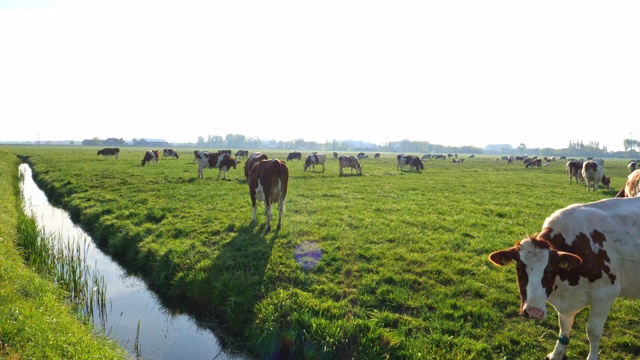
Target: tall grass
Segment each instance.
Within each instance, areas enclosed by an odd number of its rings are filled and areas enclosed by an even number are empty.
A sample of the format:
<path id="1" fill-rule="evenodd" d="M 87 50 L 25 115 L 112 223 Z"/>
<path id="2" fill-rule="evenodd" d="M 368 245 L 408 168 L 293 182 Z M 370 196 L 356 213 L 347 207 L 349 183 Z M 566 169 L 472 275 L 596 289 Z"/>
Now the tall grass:
<path id="1" fill-rule="evenodd" d="M 23 249 L 23 253 L 29 266 L 44 276 L 51 279 L 63 289 L 68 295 L 68 299 L 71 304 L 87 323 L 92 323 L 94 316 L 98 316 L 105 325 L 106 307 L 106 284 L 102 275 L 91 267 L 86 261 L 87 257 L 86 253 L 88 246 L 85 239 L 83 244 L 75 239 L 68 241 L 62 241 L 59 234 L 48 234 L 44 228 L 37 225 L 34 215 L 28 216 L 23 212 L 18 217 L 18 228 L 19 238 L 18 245 Z"/>
<path id="2" fill-rule="evenodd" d="M 329 158 L 325 171 L 303 171 L 302 162 L 288 161 L 290 177 L 287 204 L 282 230 L 266 234 L 263 206 L 257 222 L 252 222 L 248 187 L 241 168 L 229 171 L 228 180 L 200 179 L 190 157 L 162 160 L 152 166 L 139 167 L 142 149 L 123 148 L 119 160 L 96 157 L 95 147 L 46 148 L 24 147 L 12 150 L 29 158 L 37 182 L 53 200 L 68 210 L 104 249 L 130 270 L 139 272 L 163 298 L 173 300 L 205 323 L 224 324 L 217 331 L 229 343 L 260 358 L 288 357 L 313 359 L 378 358 L 427 359 L 512 359 L 541 358 L 551 350 L 557 337 L 557 322 L 552 311 L 545 321 L 529 322 L 518 316 L 519 299 L 513 269 L 495 268 L 487 259 L 488 254 L 539 230 L 545 217 L 568 204 L 594 201 L 614 196 L 627 179 L 626 159 L 606 159 L 605 172 L 612 177 L 612 188 L 593 192 L 580 185 L 570 185 L 563 162 L 553 162 L 539 169 L 525 169 L 523 164 L 510 164 L 485 155 L 456 164 L 448 160 L 428 160 L 422 173 L 397 169 L 395 154 L 383 154 L 380 159 L 364 159 L 362 176 L 340 175 L 337 162 Z M 637 302 L 617 300 L 605 329 L 601 347 L 601 357 L 631 359 L 640 354 L 634 317 L 640 309 Z M 569 355 L 586 358 L 588 347 L 585 334 L 579 329 L 585 325 L 586 310 L 577 317 Z M 286 158 L 286 152 L 264 151 L 271 158 Z M 178 149 L 179 153 L 189 153 L 191 149 Z"/>

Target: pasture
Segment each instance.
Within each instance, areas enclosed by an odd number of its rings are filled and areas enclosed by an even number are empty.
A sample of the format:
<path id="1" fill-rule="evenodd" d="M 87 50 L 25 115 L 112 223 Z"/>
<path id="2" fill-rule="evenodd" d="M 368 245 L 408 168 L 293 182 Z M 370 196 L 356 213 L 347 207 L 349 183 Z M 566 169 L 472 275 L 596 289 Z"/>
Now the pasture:
<path id="1" fill-rule="evenodd" d="M 498 268 L 490 263 L 486 256 L 540 230 L 545 217 L 568 204 L 589 202 L 615 196 L 627 180 L 627 159 L 605 159 L 605 174 L 611 177 L 611 188 L 592 192 L 583 185 L 570 185 L 564 161 L 552 162 L 547 166 L 526 169 L 521 162 L 496 161 L 496 156 L 465 157 L 461 164 L 447 160 L 424 160 L 424 171 L 397 170 L 396 153 L 362 159 L 363 175 L 339 174 L 339 163 L 327 152 L 326 170 L 303 171 L 304 159 L 288 161 L 290 179 L 282 230 L 264 234 L 264 205 L 258 207 L 258 221 L 252 224 L 249 191 L 242 167 L 246 159 L 223 180 L 216 180 L 218 169 L 205 169 L 205 179 L 199 179 L 192 149 L 177 149 L 180 159 L 160 159 L 157 164 L 139 165 L 146 149 L 122 147 L 118 160 L 96 155 L 98 147 L 11 147 L 10 151 L 31 163 L 37 181 L 53 202 L 62 205 L 93 236 L 94 240 L 127 268 L 142 275 L 167 301 L 177 303 L 211 327 L 231 345 L 258 358 L 285 357 L 316 359 L 469 359 L 521 359 L 542 358 L 552 349 L 558 336 L 556 314 L 551 307 L 547 318 L 537 323 L 518 316 L 520 302 L 513 267 Z M 640 354 L 638 319 L 640 302 L 618 299 L 613 306 L 600 347 L 601 358 L 632 359 Z M 568 357 L 585 358 L 589 349 L 584 330 L 588 308 L 577 316 Z M 289 152 L 253 149 L 284 160 Z"/>

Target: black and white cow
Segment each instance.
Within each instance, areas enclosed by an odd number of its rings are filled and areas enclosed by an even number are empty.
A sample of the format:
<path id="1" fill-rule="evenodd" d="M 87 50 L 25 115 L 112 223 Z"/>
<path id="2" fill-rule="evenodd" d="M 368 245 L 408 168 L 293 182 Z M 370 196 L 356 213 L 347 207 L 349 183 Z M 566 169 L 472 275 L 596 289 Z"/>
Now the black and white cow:
<path id="1" fill-rule="evenodd" d="M 168 157 L 179 159 L 179 156 L 177 152 L 173 149 L 163 149 L 163 154 L 162 159 L 166 159 Z"/>
<path id="2" fill-rule="evenodd" d="M 198 159 L 199 168 L 198 169 L 198 174 L 199 178 L 204 179 L 203 169 L 208 168 L 219 168 L 218 179 L 220 179 L 222 173 L 224 172 L 224 179 L 226 179 L 226 175 L 232 166 L 235 170 L 238 163 L 242 163 L 240 161 L 232 157 L 227 153 L 220 153 L 203 152 L 195 154 Z"/>
<path id="3" fill-rule="evenodd" d="M 315 169 L 315 165 L 321 165 L 322 167 L 322 172 L 326 171 L 325 170 L 326 155 L 324 154 L 314 153 L 308 155 L 303 166 L 303 171 L 305 171 L 311 167 L 314 171 Z"/>
<path id="4" fill-rule="evenodd" d="M 114 155 L 117 160 L 120 150 L 119 148 L 103 148 L 105 149 L 98 150 L 97 155 L 102 155 L 106 158 L 104 159 L 108 159 L 109 156 Z"/>
<path id="5" fill-rule="evenodd" d="M 403 170 L 405 166 L 410 166 L 410 170 L 415 168 L 418 173 L 419 171 L 424 169 L 424 165 L 420 158 L 416 156 L 400 154 L 398 156 L 397 154 L 398 165 L 398 169 Z"/>

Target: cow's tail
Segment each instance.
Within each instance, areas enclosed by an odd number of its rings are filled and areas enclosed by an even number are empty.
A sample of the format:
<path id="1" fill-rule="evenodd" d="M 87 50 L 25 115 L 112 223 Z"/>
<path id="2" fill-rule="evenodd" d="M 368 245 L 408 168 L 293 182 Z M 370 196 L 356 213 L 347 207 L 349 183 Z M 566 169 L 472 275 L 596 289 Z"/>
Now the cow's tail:
<path id="1" fill-rule="evenodd" d="M 284 207 L 284 202 L 286 198 L 288 186 L 288 182 L 289 174 L 288 169 L 284 162 L 280 160 L 274 159 L 275 168 L 276 170 L 277 176 L 280 182 L 280 186 L 279 207 Z"/>

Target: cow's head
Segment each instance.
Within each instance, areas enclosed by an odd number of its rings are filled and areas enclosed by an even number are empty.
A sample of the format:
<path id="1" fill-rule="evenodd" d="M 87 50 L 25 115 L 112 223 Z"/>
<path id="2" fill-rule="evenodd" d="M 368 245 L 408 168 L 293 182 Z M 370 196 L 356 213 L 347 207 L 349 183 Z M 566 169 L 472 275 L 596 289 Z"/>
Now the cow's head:
<path id="1" fill-rule="evenodd" d="M 608 178 L 604 173 L 601 181 L 604 186 L 608 189 L 609 189 L 611 178 L 610 180 L 610 175 Z"/>
<path id="2" fill-rule="evenodd" d="M 562 272 L 566 272 L 577 267 L 582 263 L 582 259 L 576 255 L 554 249 L 549 242 L 532 236 L 516 243 L 514 247 L 494 252 L 489 255 L 489 260 L 496 265 L 503 266 L 515 261 L 519 292 L 521 300 L 520 314 L 526 317 L 541 320 L 546 317 L 546 300 L 552 292 L 556 277 Z"/>
<path id="3" fill-rule="evenodd" d="M 305 171 L 310 167 L 313 165 L 312 155 L 309 155 L 306 159 L 304 164 L 303 165 L 303 171 Z"/>

